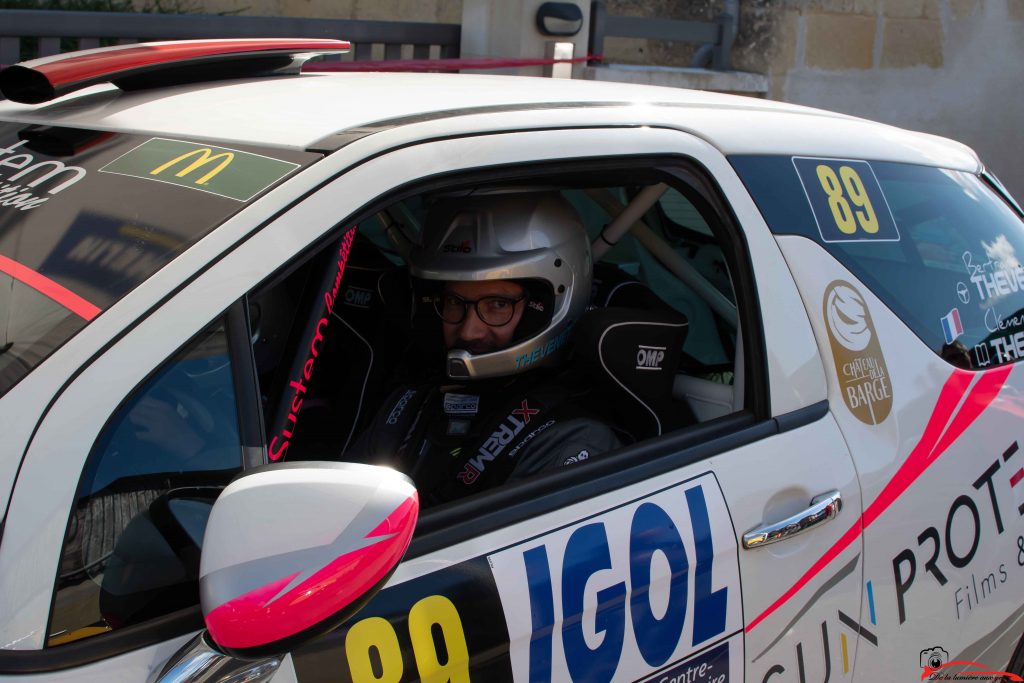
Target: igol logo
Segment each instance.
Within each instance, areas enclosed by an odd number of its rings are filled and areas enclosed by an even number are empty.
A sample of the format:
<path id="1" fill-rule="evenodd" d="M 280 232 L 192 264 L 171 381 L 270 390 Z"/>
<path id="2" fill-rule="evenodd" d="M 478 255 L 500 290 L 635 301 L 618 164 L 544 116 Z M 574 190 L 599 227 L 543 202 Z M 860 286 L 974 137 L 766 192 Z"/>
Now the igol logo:
<path id="1" fill-rule="evenodd" d="M 464 240 L 459 244 L 448 244 L 444 245 L 443 250 L 444 253 L 463 253 L 467 254 L 472 252 L 472 248 L 470 244 L 469 240 Z"/>

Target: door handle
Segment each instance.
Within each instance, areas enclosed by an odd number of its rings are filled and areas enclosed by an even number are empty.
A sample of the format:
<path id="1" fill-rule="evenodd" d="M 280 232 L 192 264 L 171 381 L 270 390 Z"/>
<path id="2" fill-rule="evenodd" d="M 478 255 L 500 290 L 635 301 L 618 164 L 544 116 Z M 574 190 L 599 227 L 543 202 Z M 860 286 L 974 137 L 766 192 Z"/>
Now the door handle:
<path id="1" fill-rule="evenodd" d="M 837 489 L 820 495 L 812 500 L 809 508 L 789 518 L 758 528 L 753 529 L 744 534 L 742 540 L 744 549 L 753 549 L 761 547 L 787 539 L 834 519 L 839 513 L 842 507 L 841 494 Z"/>

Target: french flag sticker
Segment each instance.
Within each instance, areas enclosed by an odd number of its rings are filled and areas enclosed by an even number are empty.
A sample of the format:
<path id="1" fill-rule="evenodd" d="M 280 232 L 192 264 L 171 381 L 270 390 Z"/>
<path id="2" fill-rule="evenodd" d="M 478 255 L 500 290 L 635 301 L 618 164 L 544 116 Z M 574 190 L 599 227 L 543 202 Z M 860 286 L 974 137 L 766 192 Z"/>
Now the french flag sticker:
<path id="1" fill-rule="evenodd" d="M 954 307 L 948 314 L 941 319 L 941 322 L 946 344 L 951 344 L 964 332 L 958 308 Z"/>

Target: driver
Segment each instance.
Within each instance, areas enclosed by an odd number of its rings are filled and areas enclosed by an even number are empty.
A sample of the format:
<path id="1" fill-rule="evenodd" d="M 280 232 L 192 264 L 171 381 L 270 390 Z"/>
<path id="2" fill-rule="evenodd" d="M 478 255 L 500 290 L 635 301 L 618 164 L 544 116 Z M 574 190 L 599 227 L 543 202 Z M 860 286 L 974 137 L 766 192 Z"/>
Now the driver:
<path id="1" fill-rule="evenodd" d="M 622 445 L 612 430 L 582 410 L 577 399 L 583 388 L 561 369 L 571 327 L 588 307 L 591 285 L 591 258 L 587 234 L 573 207 L 555 192 L 520 192 L 471 196 L 442 202 L 427 215 L 422 242 L 409 256 L 410 273 L 429 291 L 420 300 L 432 306 L 440 323 L 445 351 L 443 374 L 428 383 L 401 387 L 392 393 L 353 450 L 372 461 L 384 461 L 413 477 L 424 505 L 447 502 L 522 477 L 582 460 Z"/>

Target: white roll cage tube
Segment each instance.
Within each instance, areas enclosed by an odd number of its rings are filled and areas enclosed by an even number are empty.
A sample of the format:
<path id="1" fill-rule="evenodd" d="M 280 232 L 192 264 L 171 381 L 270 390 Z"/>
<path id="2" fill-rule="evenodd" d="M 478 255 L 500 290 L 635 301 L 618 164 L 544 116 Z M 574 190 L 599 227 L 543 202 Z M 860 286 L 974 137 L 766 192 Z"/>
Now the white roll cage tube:
<path id="1" fill-rule="evenodd" d="M 615 216 L 613 220 L 592 243 L 592 254 L 595 263 L 628 231 L 667 269 L 691 288 L 722 318 L 734 329 L 738 326 L 738 316 L 736 306 L 698 271 L 640 219 L 660 198 L 668 188 L 664 182 L 644 187 L 627 207 L 613 197 L 607 189 L 590 189 L 585 192 L 610 216 Z"/>
<path id="2" fill-rule="evenodd" d="M 385 229 L 385 233 L 389 241 L 394 247 L 403 260 L 407 263 L 409 254 L 414 246 L 414 245 L 402 231 L 400 223 L 393 218 L 386 209 L 377 213 L 376 216 Z"/>

